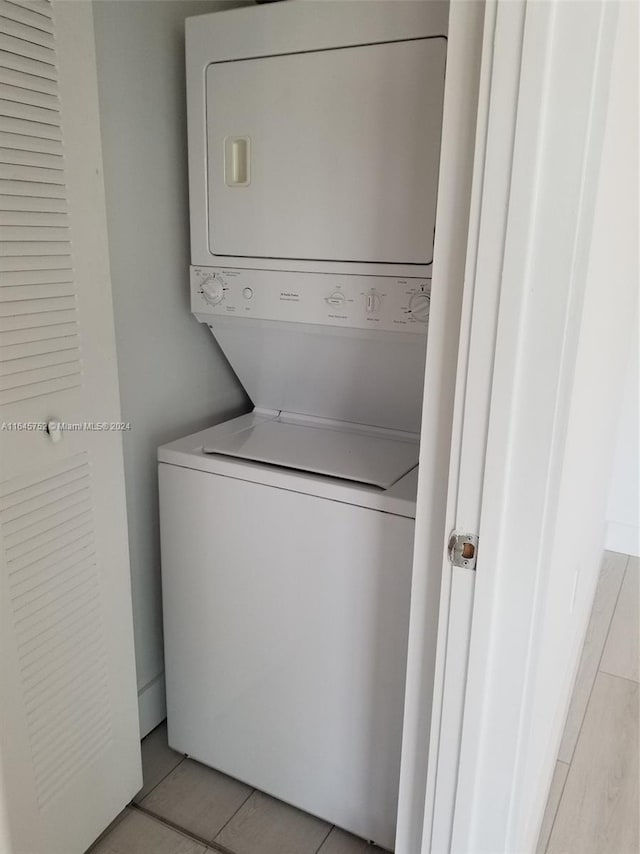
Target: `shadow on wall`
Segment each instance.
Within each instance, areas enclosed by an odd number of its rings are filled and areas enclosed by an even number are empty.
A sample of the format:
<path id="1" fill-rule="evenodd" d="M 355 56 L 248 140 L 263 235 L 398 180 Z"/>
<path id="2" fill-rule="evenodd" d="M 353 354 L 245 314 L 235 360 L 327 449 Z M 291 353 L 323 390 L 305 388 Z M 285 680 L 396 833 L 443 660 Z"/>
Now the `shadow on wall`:
<path id="1" fill-rule="evenodd" d="M 193 318 L 189 305 L 189 235 L 184 54 L 184 18 L 246 3 L 182 0 L 106 2 L 93 3 L 108 230 L 122 416 L 132 427 L 123 437 L 138 687 L 142 695 L 146 686 L 161 685 L 163 662 L 156 451 L 159 445 L 249 410 L 250 403 L 208 329 Z M 155 690 L 153 703 L 141 702 L 142 734 L 155 726 L 164 716 L 162 690 Z"/>

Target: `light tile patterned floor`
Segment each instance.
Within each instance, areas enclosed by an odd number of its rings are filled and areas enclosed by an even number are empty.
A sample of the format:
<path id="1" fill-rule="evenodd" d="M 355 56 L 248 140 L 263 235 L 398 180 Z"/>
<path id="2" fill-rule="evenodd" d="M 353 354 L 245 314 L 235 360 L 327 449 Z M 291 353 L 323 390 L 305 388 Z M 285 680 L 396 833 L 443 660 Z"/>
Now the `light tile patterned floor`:
<path id="1" fill-rule="evenodd" d="M 142 741 L 144 787 L 134 800 L 133 805 L 125 810 L 90 850 L 91 854 L 211 854 L 218 851 L 227 854 L 385 854 L 383 850 L 220 773 L 172 751 L 167 744 L 166 724 L 162 724 Z"/>
<path id="2" fill-rule="evenodd" d="M 127 808 L 123 817 L 91 850 L 91 854 L 205 854 L 207 847 L 136 809 Z"/>
<path id="3" fill-rule="evenodd" d="M 291 807 L 260 792 L 254 791 L 246 803 L 233 817 L 216 838 L 215 843 L 238 854 L 309 854 L 316 854 L 332 829 L 327 823 Z"/>
<path id="4" fill-rule="evenodd" d="M 142 807 L 160 818 L 185 829 L 211 843 L 252 794 L 252 788 L 190 759 L 185 759 L 155 788 L 141 802 Z"/>
<path id="5" fill-rule="evenodd" d="M 142 745 L 143 779 L 144 783 L 143 787 L 134 798 L 134 803 L 140 803 L 146 796 L 154 788 L 184 760 L 184 756 L 170 749 L 167 742 L 167 727 L 166 721 L 155 729 L 143 740 Z"/>
<path id="6" fill-rule="evenodd" d="M 639 724 L 640 604 L 639 599 L 640 559 L 614 553 L 606 553 L 554 776 L 536 854 L 638 854 L 640 847 L 638 736 Z"/>
<path id="7" fill-rule="evenodd" d="M 638 836 L 638 717 L 640 641 L 639 604 L 640 560 L 608 552 L 605 558 L 540 837 L 537 854 L 636 854 L 640 850 Z M 92 848 L 91 854 L 337 854 L 382 854 L 382 850 L 175 752 L 167 746 L 166 725 L 161 725 L 142 741 L 144 788 Z"/>

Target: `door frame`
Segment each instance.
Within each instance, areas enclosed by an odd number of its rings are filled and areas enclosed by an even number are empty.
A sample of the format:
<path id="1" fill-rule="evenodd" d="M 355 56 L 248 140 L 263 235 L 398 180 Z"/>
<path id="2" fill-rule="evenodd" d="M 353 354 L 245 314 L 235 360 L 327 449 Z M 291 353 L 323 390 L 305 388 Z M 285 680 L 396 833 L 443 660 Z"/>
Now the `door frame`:
<path id="1" fill-rule="evenodd" d="M 558 504 L 586 294 L 586 282 L 618 14 L 618 2 L 556 4 L 519 0 L 488 0 L 484 12 L 475 151 L 452 424 L 448 498 L 444 527 L 441 509 L 423 499 L 436 466 L 430 465 L 433 419 L 426 404 L 433 399 L 433 374 L 444 351 L 436 328 L 445 311 L 438 303 L 438 280 L 445 273 L 436 248 L 421 457 L 400 803 L 396 849 L 399 854 L 426 852 L 521 851 L 534 849 L 565 711 L 563 707 L 548 723 L 548 744 L 537 744 L 544 757 L 532 770 L 527 742 L 531 735 L 529 707 L 540 687 L 539 670 L 543 646 L 539 618 L 554 589 L 542 582 L 555 535 L 554 508 Z M 447 533 L 455 529 L 479 535 L 477 572 L 450 566 L 446 553 Z M 440 587 L 436 658 L 429 661 L 435 595 Z M 456 17 L 467 4 L 452 4 L 449 51 L 455 57 Z M 631 297 L 622 284 L 611 298 L 622 311 L 631 307 Z M 580 647 L 566 639 L 566 659 L 577 659 Z M 535 359 L 541 325 L 544 329 L 544 351 Z M 553 694 L 556 706 L 569 699 L 570 684 L 559 702 L 560 688 Z M 531 429 L 531 406 L 536 413 L 535 430 Z"/>
<path id="2" fill-rule="evenodd" d="M 470 309 L 462 303 L 473 295 L 465 285 L 467 256 L 474 257 L 471 234 L 478 211 L 477 189 L 472 197 L 472 183 L 482 166 L 482 145 L 476 150 L 476 123 L 482 124 L 485 111 L 478 86 L 482 57 L 485 1 L 450 4 L 443 124 L 443 144 L 441 152 L 429 328 L 427 348 L 420 451 L 403 735 L 396 843 L 396 854 L 413 854 L 421 850 L 426 800 L 433 798 L 433 764 L 428 761 L 432 708 L 435 727 L 442 701 L 442 661 L 436 661 L 434 650 L 445 650 L 447 611 L 450 581 L 445 548 L 447 531 L 452 527 L 453 508 L 446 503 L 451 460 L 458 460 L 452 449 L 460 445 L 460 417 L 464 372 L 456 367 L 466 361 L 458 346 L 469 339 Z"/>

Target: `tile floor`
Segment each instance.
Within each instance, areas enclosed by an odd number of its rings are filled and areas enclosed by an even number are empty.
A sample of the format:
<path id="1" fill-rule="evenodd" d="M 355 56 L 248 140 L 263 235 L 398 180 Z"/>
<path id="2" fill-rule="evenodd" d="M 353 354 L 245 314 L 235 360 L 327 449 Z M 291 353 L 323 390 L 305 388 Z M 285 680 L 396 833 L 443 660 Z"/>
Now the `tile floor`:
<path id="1" fill-rule="evenodd" d="M 640 656 L 640 559 L 610 552 L 605 556 L 550 792 L 536 854 L 637 854 L 640 850 L 639 728 Z"/>
<path id="2" fill-rule="evenodd" d="M 640 629 L 638 620 L 640 560 L 608 552 L 605 558 L 536 854 L 636 854 L 640 849 L 638 837 L 638 718 Z M 175 752 L 167 746 L 165 725 L 161 725 L 142 741 L 144 788 L 89 851 L 98 854 L 311 854 L 382 854 L 382 850 Z"/>
<path id="3" fill-rule="evenodd" d="M 377 854 L 384 854 L 383 850 L 214 770 L 171 750 L 167 744 L 166 724 L 162 724 L 142 741 L 144 787 L 90 850 L 91 854 L 210 854 L 217 851 L 226 854 Z"/>

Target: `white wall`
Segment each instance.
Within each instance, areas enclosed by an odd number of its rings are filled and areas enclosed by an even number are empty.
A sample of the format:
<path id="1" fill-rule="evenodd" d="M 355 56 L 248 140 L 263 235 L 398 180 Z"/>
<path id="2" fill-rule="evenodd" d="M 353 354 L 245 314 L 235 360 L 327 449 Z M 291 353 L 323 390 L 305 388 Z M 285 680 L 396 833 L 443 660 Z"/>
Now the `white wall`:
<path id="1" fill-rule="evenodd" d="M 639 369 L 638 335 L 636 322 L 633 339 L 630 343 L 631 350 L 618 429 L 616 453 L 613 467 L 607 514 L 607 528 L 606 547 L 611 550 L 640 556 L 640 461 L 639 386 L 640 382 Z"/>
<path id="2" fill-rule="evenodd" d="M 142 735 L 164 718 L 164 692 L 156 460 L 156 446 L 246 410 L 247 399 L 208 330 L 190 315 L 188 275 L 189 255 L 185 97 L 184 88 L 184 17 L 241 4 L 183 0 L 97 0 L 94 7 L 99 93 L 118 363 L 123 420 L 131 422 L 131 431 L 123 435 L 131 563 L 137 672 Z"/>

